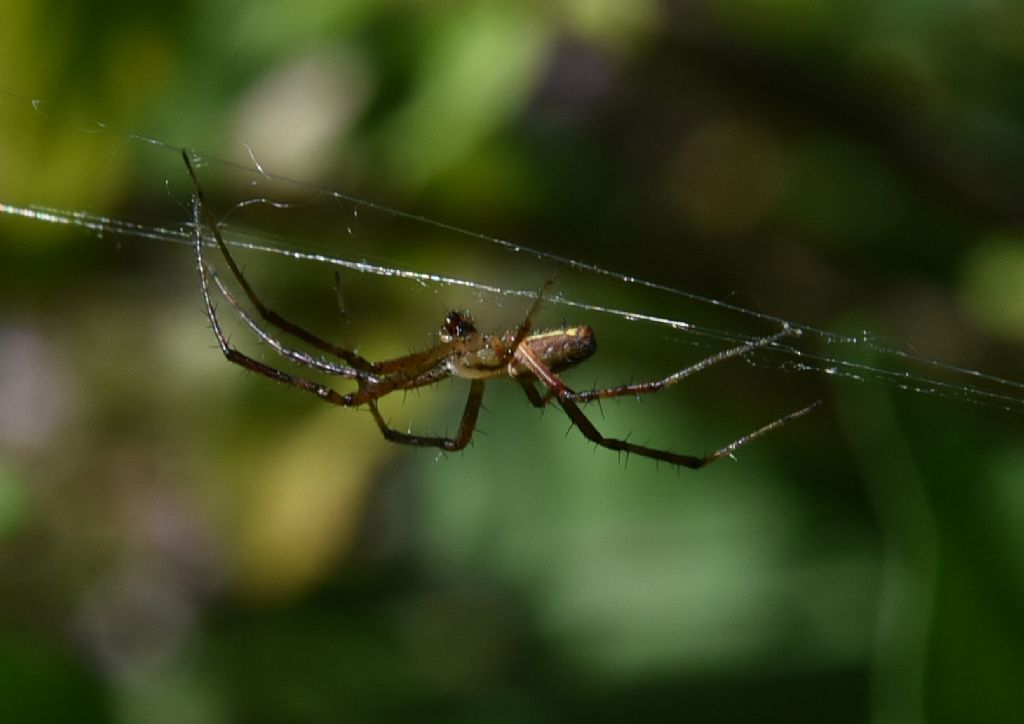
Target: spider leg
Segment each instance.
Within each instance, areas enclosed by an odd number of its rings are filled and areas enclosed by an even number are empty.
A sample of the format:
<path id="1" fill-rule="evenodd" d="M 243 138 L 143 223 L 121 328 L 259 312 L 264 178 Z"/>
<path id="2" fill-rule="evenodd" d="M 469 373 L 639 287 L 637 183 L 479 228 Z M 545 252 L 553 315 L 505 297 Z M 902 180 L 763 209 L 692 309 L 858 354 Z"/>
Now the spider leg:
<path id="1" fill-rule="evenodd" d="M 253 332 L 257 337 L 283 357 L 293 362 L 327 374 L 354 379 L 369 383 L 378 382 L 377 378 L 364 371 L 344 366 L 287 346 L 269 334 L 242 308 L 237 299 L 222 281 L 217 273 L 203 260 L 201 248 L 197 248 L 198 262 L 203 273 L 212 278 L 222 295 L 234 309 L 238 316 Z"/>
<path id="2" fill-rule="evenodd" d="M 202 213 L 218 247 L 225 259 L 234 277 L 242 288 L 246 296 L 266 322 L 323 351 L 336 356 L 355 368 L 367 372 L 374 372 L 374 365 L 360 355 L 332 343 L 288 320 L 264 305 L 250 285 L 229 250 L 222 236 L 217 219 L 206 203 L 203 191 L 189 158 L 187 150 L 183 149 L 182 156 L 193 185 Z"/>
<path id="3" fill-rule="evenodd" d="M 791 421 L 809 413 L 821 405 L 822 401 L 819 399 L 802 408 L 777 419 L 737 439 L 702 459 L 705 465 L 724 457 L 731 457 L 735 451 L 756 439 L 787 424 Z"/>
<path id="4" fill-rule="evenodd" d="M 541 395 L 531 381 L 518 376 L 514 378 L 522 388 L 532 406 L 541 409 L 545 408 L 550 397 L 546 398 Z"/>
<path id="5" fill-rule="evenodd" d="M 529 335 L 533 327 L 533 323 L 543 304 L 544 299 L 553 285 L 559 270 L 557 270 L 548 278 L 542 286 L 522 323 L 518 326 L 512 339 L 506 348 L 502 357 L 502 365 L 510 362 L 514 356 L 516 351 L 522 343 Z"/>
<path id="6" fill-rule="evenodd" d="M 438 346 L 439 351 L 412 354 L 374 365 L 381 368 L 374 373 L 339 365 L 330 361 L 284 345 L 260 326 L 245 310 L 231 291 L 205 260 L 202 250 L 201 230 L 197 231 L 194 245 L 206 310 L 222 350 L 229 345 L 217 319 L 210 296 L 208 279 L 212 278 L 221 293 L 244 323 L 265 343 L 289 361 L 328 374 L 357 380 L 361 386 L 358 390 L 343 396 L 345 406 L 360 406 L 398 389 L 412 389 L 435 383 L 450 376 L 450 371 L 437 363 L 451 352 L 447 346 Z M 261 373 L 271 369 L 276 380 L 287 374 L 248 358 L 261 369 L 256 369 L 247 362 L 242 364 Z M 195 227 L 200 227 L 199 210 L 194 210 Z M 232 349 L 233 356 L 249 357 Z"/>
<path id="7" fill-rule="evenodd" d="M 701 468 L 723 457 L 731 456 L 739 448 L 803 415 L 807 414 L 819 405 L 819 401 L 776 420 L 740 438 L 712 453 L 702 457 L 680 454 L 632 443 L 627 440 L 605 437 L 595 426 L 576 403 L 577 395 L 554 373 L 544 363 L 536 353 L 527 346 L 522 346 L 519 351 L 520 357 L 530 370 L 554 395 L 559 404 L 585 437 L 600 446 L 616 451 L 630 453 L 693 469 Z"/>
<path id="8" fill-rule="evenodd" d="M 570 391 L 570 396 L 574 401 L 586 403 L 591 401 L 632 395 L 636 396 L 659 391 L 705 369 L 731 358 L 744 355 L 750 352 L 773 344 L 784 337 L 799 335 L 799 331 L 786 326 L 780 331 L 719 352 L 662 379 L 624 385 L 615 387 L 578 391 Z"/>
<path id="9" fill-rule="evenodd" d="M 336 404 L 355 407 L 377 399 L 398 389 L 412 389 L 435 383 L 451 375 L 446 368 L 437 365 L 432 356 L 414 355 L 389 361 L 388 365 L 405 361 L 405 365 L 397 365 L 396 371 L 379 376 L 349 367 L 345 367 L 285 345 L 268 333 L 242 308 L 237 299 L 203 258 L 201 244 L 197 241 L 196 252 L 208 315 L 215 314 L 209 299 L 208 278 L 212 278 L 225 298 L 245 324 L 265 343 L 289 361 L 327 374 L 358 380 L 359 390 L 340 396 L 341 401 L 330 400 Z M 305 389 L 305 384 L 294 384 L 295 376 L 260 363 L 233 349 L 229 359 L 237 362 L 237 357 L 247 357 L 240 364 L 260 373 Z M 214 330 L 223 350 L 227 343 L 218 322 L 214 317 Z M 322 385 L 306 380 L 318 389 L 326 389 Z M 267 374 L 266 370 L 270 370 L 274 375 Z"/>
<path id="10" fill-rule="evenodd" d="M 519 383 L 531 404 L 533 406 L 539 409 L 545 409 L 549 402 L 556 397 L 555 393 L 549 389 L 546 395 L 541 395 L 534 385 L 531 379 L 527 379 L 521 376 L 517 376 L 513 378 Z"/>
<path id="11" fill-rule="evenodd" d="M 471 440 L 482 404 L 483 395 L 485 384 L 485 380 L 474 380 L 471 384 L 469 393 L 457 434 L 454 438 L 423 436 L 399 432 L 389 426 L 379 411 L 375 398 L 367 403 L 372 415 L 382 433 L 387 440 L 398 443 L 426 447 L 436 447 L 446 451 L 458 451 L 463 449 Z"/>
<path id="12" fill-rule="evenodd" d="M 280 370 L 265 364 L 241 352 L 230 345 L 221 327 L 212 302 L 206 267 L 201 255 L 202 236 L 199 216 L 198 199 L 193 210 L 195 233 L 195 244 L 199 261 L 201 289 L 207 316 L 221 350 L 227 360 L 271 379 L 310 393 L 328 403 L 340 406 L 349 407 L 365 402 L 364 399 L 354 400 L 354 393 L 344 395 L 327 386 L 304 377 Z M 365 396 L 366 390 L 359 390 Z"/>

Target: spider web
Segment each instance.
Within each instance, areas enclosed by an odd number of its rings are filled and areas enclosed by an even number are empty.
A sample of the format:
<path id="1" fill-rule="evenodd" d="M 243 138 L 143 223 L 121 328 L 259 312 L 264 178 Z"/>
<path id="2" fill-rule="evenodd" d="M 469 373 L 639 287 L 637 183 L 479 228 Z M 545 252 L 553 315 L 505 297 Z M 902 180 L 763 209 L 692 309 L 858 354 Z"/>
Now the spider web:
<path id="1" fill-rule="evenodd" d="M 788 327 L 794 335 L 778 342 L 751 363 L 857 382 L 881 383 L 901 390 L 1017 412 L 1024 411 L 1024 383 L 928 357 L 864 330 L 842 334 L 720 299 L 715 299 L 590 263 L 414 214 L 332 190 L 269 174 L 249 151 L 249 163 L 238 163 L 192 153 L 198 172 L 228 174 L 240 178 L 249 195 L 221 209 L 221 226 L 227 242 L 234 247 L 363 274 L 408 281 L 433 289 L 462 289 L 499 306 L 503 300 L 535 298 L 541 277 L 533 275 L 529 284 L 510 281 L 510 269 L 524 267 L 559 272 L 558 289 L 546 299 L 546 306 L 572 310 L 572 317 L 605 315 L 633 323 L 650 325 L 704 347 L 734 346 Z M 178 146 L 154 138 L 113 130 L 100 123 L 79 123 L 81 133 L 113 135 L 122 143 L 162 156 L 161 165 L 178 164 L 179 172 L 167 171 L 164 180 L 167 195 L 179 212 L 162 221 L 120 218 L 84 210 L 0 201 L 0 213 L 85 229 L 96 234 L 190 245 L 193 233 L 189 219 L 188 188 Z M 400 264 L 370 246 L 360 249 L 354 243 L 369 216 L 374 227 L 382 224 L 427 236 L 444 235 L 461 243 L 482 244 L 513 264 L 495 263 L 489 279 L 479 268 L 467 273 L 449 273 L 426 262 Z M 313 207 L 327 207 L 342 215 L 343 238 L 316 239 L 267 231 L 248 223 L 233 222 L 250 210 L 306 213 Z M 628 307 L 606 303 L 608 289 L 627 287 L 632 293 Z M 43 105 L 31 100 L 32 110 L 43 115 Z M 631 301 L 638 291 L 651 302 Z M 686 315 L 664 311 L 686 309 Z M 693 321 L 708 316 L 712 322 Z"/>

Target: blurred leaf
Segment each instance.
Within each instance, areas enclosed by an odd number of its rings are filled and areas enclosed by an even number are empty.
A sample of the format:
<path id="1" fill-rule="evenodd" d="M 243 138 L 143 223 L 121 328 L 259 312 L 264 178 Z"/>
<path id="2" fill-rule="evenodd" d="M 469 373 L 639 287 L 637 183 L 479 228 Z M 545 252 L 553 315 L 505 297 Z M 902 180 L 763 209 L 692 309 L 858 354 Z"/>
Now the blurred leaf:
<path id="1" fill-rule="evenodd" d="M 962 264 L 960 294 L 967 309 L 972 313 L 977 324 L 993 334 L 1012 340 L 1024 340 L 1024 247 L 1024 237 L 1005 233 L 991 236 L 983 239 L 973 246 Z"/>

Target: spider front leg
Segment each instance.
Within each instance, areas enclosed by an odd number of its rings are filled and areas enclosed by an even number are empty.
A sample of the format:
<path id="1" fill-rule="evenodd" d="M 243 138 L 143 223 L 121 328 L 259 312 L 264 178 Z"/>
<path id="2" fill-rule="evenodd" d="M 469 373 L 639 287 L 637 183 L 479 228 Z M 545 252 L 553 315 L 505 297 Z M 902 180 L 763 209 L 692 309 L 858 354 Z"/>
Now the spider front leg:
<path id="1" fill-rule="evenodd" d="M 310 393 L 324 401 L 335 405 L 349 407 L 359 403 L 353 401 L 353 394 L 343 395 L 329 387 L 304 377 L 277 369 L 255 359 L 231 346 L 219 322 L 211 297 L 208 273 L 210 273 L 202 254 L 202 232 L 199 201 L 198 197 L 193 205 L 194 245 L 200 277 L 202 296 L 207 317 L 222 353 L 228 361 L 276 381 Z M 364 374 L 352 369 L 352 377 L 360 378 Z M 235 304 L 232 298 L 228 297 L 229 303 Z"/>
<path id="2" fill-rule="evenodd" d="M 216 217 L 206 203 L 204 193 L 186 150 L 182 149 L 182 156 L 193 185 L 198 207 L 208 226 L 221 253 L 234 277 L 251 303 L 266 322 L 291 335 L 321 350 L 340 358 L 356 369 L 367 373 L 375 371 L 373 364 L 358 354 L 334 344 L 316 335 L 297 324 L 283 317 L 263 303 L 246 279 L 224 240 Z M 196 225 L 200 223 L 199 214 L 196 214 Z"/>

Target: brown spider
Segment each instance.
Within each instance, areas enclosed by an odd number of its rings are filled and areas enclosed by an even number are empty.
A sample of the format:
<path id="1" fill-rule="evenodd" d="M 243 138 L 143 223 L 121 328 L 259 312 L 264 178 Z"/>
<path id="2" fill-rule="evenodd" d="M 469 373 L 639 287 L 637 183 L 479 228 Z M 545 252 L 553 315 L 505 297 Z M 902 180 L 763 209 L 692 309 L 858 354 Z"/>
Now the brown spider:
<path id="1" fill-rule="evenodd" d="M 386 440 L 454 452 L 463 449 L 471 440 L 481 406 L 486 380 L 507 376 L 519 384 L 534 407 L 543 408 L 554 399 L 587 439 L 602 447 L 696 469 L 732 454 L 739 448 L 817 407 L 819 401 L 782 417 L 703 457 L 678 454 L 602 435 L 578 405 L 598 400 L 657 392 L 715 364 L 766 346 L 797 332 L 787 327 L 777 333 L 719 352 L 662 379 L 608 388 L 576 391 L 568 387 L 557 374 L 589 358 L 597 350 L 593 332 L 589 326 L 574 326 L 552 331 L 532 332 L 533 322 L 554 279 L 547 280 L 520 326 L 500 335 L 479 333 L 467 312 L 450 311 L 441 327 L 437 344 L 421 352 L 375 363 L 321 338 L 265 307 L 246 280 L 224 241 L 216 218 L 205 202 L 203 192 L 186 150 L 181 152 L 195 190 L 193 210 L 194 244 L 206 312 L 223 355 L 230 361 L 252 371 L 313 394 L 325 402 L 344 407 L 367 406 Z M 377 400 L 391 392 L 422 387 L 454 376 L 471 380 L 468 398 L 456 437 L 433 437 L 403 433 L 389 427 L 378 408 Z M 308 378 L 267 365 L 233 348 L 223 333 L 211 299 L 209 282 L 211 278 L 242 320 L 265 344 L 293 363 L 329 375 L 356 380 L 357 390 L 344 394 Z M 227 265 L 249 301 L 267 323 L 344 362 L 344 364 L 286 346 L 262 328 L 242 307 L 203 256 L 203 217 Z M 547 390 L 543 395 L 535 386 L 538 382 Z"/>

